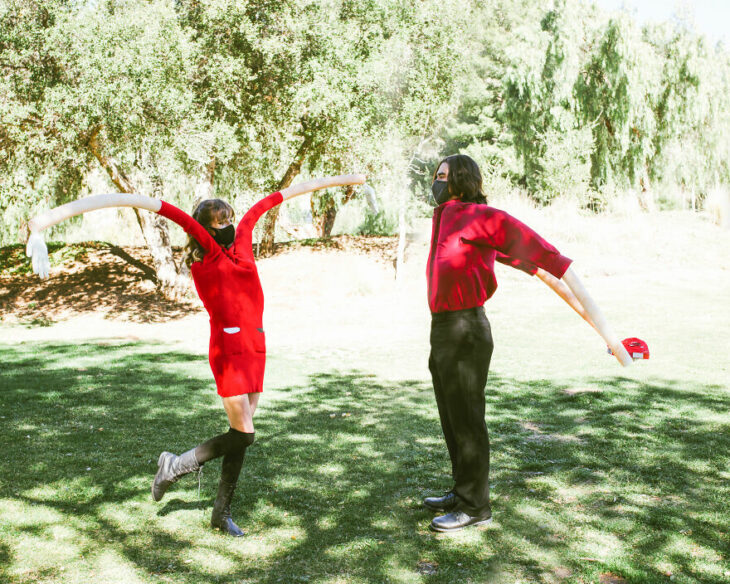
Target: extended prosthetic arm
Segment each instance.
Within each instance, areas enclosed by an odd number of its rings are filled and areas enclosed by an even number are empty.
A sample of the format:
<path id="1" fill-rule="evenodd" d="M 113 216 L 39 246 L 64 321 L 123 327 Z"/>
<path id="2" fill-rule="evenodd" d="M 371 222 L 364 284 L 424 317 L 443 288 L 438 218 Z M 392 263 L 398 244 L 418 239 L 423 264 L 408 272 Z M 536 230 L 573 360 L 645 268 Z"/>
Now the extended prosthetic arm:
<path id="1" fill-rule="evenodd" d="M 366 180 L 366 176 L 362 174 L 352 174 L 350 175 L 342 175 L 311 180 L 306 182 L 288 187 L 280 191 L 284 201 L 299 195 L 326 188 L 360 184 L 364 184 Z"/>
<path id="2" fill-rule="evenodd" d="M 620 340 L 616 337 L 599 308 L 585 288 L 573 269 L 569 267 L 560 280 L 551 275 L 543 270 L 539 269 L 536 275 L 552 289 L 582 317 L 586 322 L 592 326 L 604 340 L 621 365 L 625 367 L 631 365 L 633 360 Z"/>
<path id="3" fill-rule="evenodd" d="M 47 278 L 49 274 L 49 264 L 47 248 L 40 232 L 67 219 L 87 212 L 110 207 L 135 207 L 158 213 L 161 208 L 162 202 L 156 199 L 136 194 L 116 193 L 95 195 L 76 200 L 47 211 L 33 218 L 29 223 L 31 234 L 27 244 L 26 253 L 32 260 L 33 271 L 43 278 Z M 285 188 L 281 192 L 284 200 L 306 193 L 325 188 L 358 184 L 364 184 L 366 179 L 365 175 L 357 174 L 320 178 Z"/>
<path id="4" fill-rule="evenodd" d="M 549 287 L 572 308 L 593 328 L 598 332 L 594 323 L 580 302 L 563 280 L 557 278 L 539 267 L 535 275 Z"/>
<path id="5" fill-rule="evenodd" d="M 31 232 L 26 249 L 26 253 L 32 260 L 33 271 L 43 279 L 47 278 L 49 274 L 49 264 L 47 248 L 40 232 L 67 219 L 90 211 L 112 207 L 136 207 L 155 212 L 160 211 L 161 201 L 153 198 L 135 194 L 116 193 L 114 194 L 102 194 L 82 198 L 49 210 L 33 218 L 28 224 Z"/>

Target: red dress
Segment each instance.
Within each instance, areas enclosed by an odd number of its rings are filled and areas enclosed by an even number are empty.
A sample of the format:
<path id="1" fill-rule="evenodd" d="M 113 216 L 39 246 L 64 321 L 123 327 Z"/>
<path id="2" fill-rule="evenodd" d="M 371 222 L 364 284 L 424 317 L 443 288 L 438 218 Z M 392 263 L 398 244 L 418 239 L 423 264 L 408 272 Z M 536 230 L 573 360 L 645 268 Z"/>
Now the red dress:
<path id="1" fill-rule="evenodd" d="M 237 227 L 233 246 L 229 249 L 222 248 L 200 223 L 178 208 L 163 202 L 159 214 L 177 223 L 191 236 L 197 240 L 206 252 L 202 261 L 191 264 L 191 271 L 196 289 L 210 317 L 211 331 L 209 349 L 209 360 L 219 395 L 226 397 L 262 391 L 266 356 L 265 336 L 262 324 L 264 298 L 252 250 L 252 232 L 255 224 L 263 213 L 282 202 L 282 193 L 276 192 L 256 203 L 244 216 Z"/>

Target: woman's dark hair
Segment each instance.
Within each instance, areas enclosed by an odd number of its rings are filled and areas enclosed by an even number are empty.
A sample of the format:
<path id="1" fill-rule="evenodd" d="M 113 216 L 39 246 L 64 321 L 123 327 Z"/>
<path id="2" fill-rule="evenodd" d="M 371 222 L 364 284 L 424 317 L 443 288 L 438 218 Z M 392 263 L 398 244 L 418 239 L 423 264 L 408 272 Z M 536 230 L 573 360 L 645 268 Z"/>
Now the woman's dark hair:
<path id="1" fill-rule="evenodd" d="M 458 154 L 449 156 L 440 161 L 435 170 L 433 180 L 436 180 L 437 171 L 443 162 L 447 163 L 449 168 L 447 179 L 449 194 L 457 194 L 458 198 L 464 202 L 487 204 L 487 200 L 483 190 L 483 182 L 482 175 L 478 166 L 474 160 L 466 155 Z"/>
<path id="2" fill-rule="evenodd" d="M 192 213 L 192 217 L 202 225 L 207 228 L 214 222 L 222 223 L 227 220 L 233 223 L 235 216 L 233 208 L 226 202 L 220 199 L 206 199 L 199 203 Z M 189 268 L 193 262 L 202 260 L 205 252 L 201 245 L 192 237 L 188 235 L 187 242 L 185 246 L 184 260 Z"/>

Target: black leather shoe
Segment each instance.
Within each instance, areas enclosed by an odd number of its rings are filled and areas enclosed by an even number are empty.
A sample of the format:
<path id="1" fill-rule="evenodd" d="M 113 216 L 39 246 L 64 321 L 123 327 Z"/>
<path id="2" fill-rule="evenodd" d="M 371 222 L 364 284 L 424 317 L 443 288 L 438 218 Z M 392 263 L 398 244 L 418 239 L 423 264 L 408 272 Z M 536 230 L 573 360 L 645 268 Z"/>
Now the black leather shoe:
<path id="1" fill-rule="evenodd" d="M 485 524 L 491 521 L 491 512 L 487 512 L 481 515 L 473 517 L 461 511 L 456 511 L 446 515 L 437 517 L 433 519 L 430 525 L 431 529 L 438 532 L 448 532 L 457 531 L 472 525 L 476 525 Z"/>
<path id="2" fill-rule="evenodd" d="M 443 496 L 439 497 L 428 497 L 423 500 L 423 505 L 429 509 L 441 512 L 448 512 L 454 508 L 458 500 L 454 493 L 450 491 Z"/>

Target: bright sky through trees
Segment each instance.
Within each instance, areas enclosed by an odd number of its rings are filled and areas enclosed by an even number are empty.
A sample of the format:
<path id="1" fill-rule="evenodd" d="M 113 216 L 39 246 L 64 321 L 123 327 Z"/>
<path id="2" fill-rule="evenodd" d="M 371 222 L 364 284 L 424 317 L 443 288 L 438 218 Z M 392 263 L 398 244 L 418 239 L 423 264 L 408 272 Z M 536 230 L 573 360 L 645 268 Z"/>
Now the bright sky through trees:
<path id="1" fill-rule="evenodd" d="M 727 26 L 730 21 L 730 3 L 726 0 L 680 0 L 676 1 L 666 0 L 595 0 L 596 4 L 607 10 L 615 10 L 624 8 L 630 13 L 635 15 L 640 22 L 670 20 L 677 14 L 688 13 L 692 15 L 698 31 L 707 36 L 712 42 L 721 41 L 726 45 L 730 45 L 730 33 Z"/>

